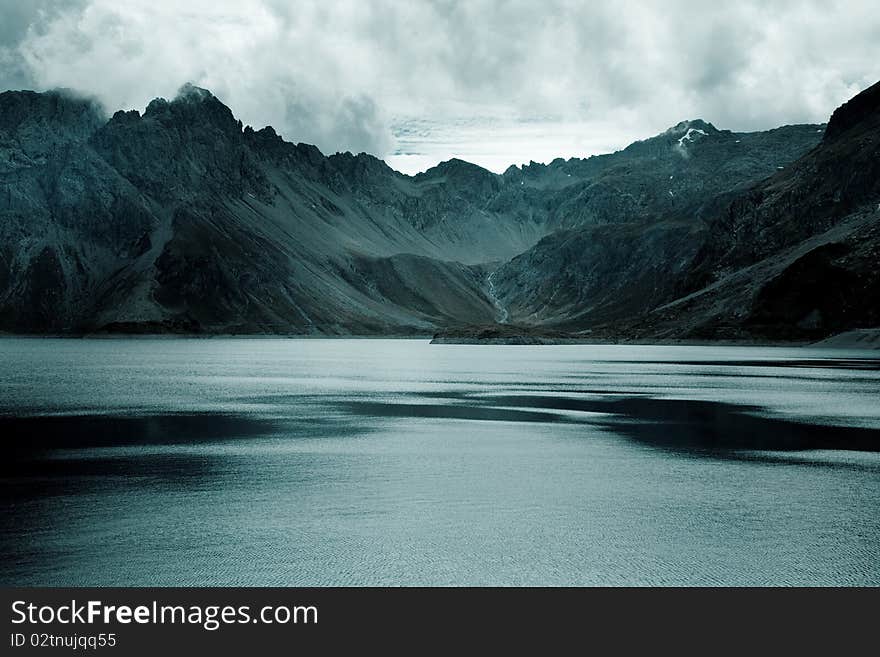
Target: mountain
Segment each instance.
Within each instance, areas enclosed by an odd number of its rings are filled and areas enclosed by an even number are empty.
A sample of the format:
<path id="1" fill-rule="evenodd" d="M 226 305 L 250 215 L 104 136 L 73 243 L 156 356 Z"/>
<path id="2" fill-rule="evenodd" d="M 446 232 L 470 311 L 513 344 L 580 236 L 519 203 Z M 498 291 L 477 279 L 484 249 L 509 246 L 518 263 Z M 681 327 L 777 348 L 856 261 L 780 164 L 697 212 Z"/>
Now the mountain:
<path id="1" fill-rule="evenodd" d="M 0 93 L 0 330 L 27 333 L 155 332 L 321 334 L 424 334 L 449 325 L 488 325 L 500 320 L 573 330 L 588 329 L 631 336 L 697 334 L 720 322 L 683 299 L 714 296 L 703 291 L 784 248 L 794 248 L 824 231 L 857 222 L 873 188 L 858 166 L 877 166 L 861 149 L 875 111 L 863 100 L 833 116 L 828 126 L 802 125 L 749 134 L 719 130 L 703 120 L 685 121 L 656 136 L 612 154 L 516 167 L 499 176 L 462 160 L 450 160 L 413 177 L 400 174 L 372 155 L 343 153 L 326 156 L 313 146 L 286 142 L 270 127 L 256 130 L 244 125 L 210 92 L 187 84 L 173 100 L 154 99 L 143 113 L 128 111 L 106 116 L 99 104 L 64 91 Z M 829 189 L 831 209 L 812 212 L 808 230 L 785 208 L 823 198 Z M 852 158 L 849 184 L 810 185 L 809 177 L 845 175 L 835 160 Z M 778 228 L 758 246 L 746 235 L 765 235 L 768 224 Z M 855 251 L 844 257 L 870 257 Z"/>

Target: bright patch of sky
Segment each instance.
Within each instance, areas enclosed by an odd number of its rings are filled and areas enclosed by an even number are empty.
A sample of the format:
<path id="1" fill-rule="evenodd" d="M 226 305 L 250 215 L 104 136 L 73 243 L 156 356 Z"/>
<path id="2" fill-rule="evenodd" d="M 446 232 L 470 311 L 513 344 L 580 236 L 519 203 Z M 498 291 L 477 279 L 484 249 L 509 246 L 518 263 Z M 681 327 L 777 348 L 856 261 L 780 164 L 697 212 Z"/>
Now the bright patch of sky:
<path id="1" fill-rule="evenodd" d="M 559 157 L 563 159 L 612 152 L 644 136 L 646 126 L 604 121 L 580 122 L 542 118 L 525 120 L 479 117 L 475 118 L 432 121 L 421 119 L 402 119 L 391 123 L 396 145 L 395 151 L 385 158 L 389 165 L 402 172 L 412 174 L 427 169 L 441 161 L 457 158 L 477 164 L 500 174 L 511 165 L 521 166 L 531 161 L 547 163 Z"/>

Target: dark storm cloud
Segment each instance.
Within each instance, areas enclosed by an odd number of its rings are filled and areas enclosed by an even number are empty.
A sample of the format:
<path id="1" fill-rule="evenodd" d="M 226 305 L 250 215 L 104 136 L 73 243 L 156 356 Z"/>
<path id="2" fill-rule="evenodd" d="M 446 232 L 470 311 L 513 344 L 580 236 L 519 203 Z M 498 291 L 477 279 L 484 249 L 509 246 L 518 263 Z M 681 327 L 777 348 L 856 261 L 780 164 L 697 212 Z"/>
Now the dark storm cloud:
<path id="1" fill-rule="evenodd" d="M 444 157 L 464 153 L 489 166 L 549 157 L 607 150 L 660 131 L 682 119 L 702 117 L 722 127 L 740 130 L 766 128 L 785 123 L 823 121 L 836 105 L 880 77 L 880 14 L 872 2 L 803 2 L 747 0 L 728 4 L 670 0 L 619 0 L 606 2 L 498 0 L 423 0 L 419 2 L 327 0 L 187 0 L 96 0 L 20 2 L 0 0 L 0 60 L 7 80 L 25 81 L 36 87 L 68 86 L 97 96 L 109 107 L 142 107 L 155 95 L 170 96 L 186 80 L 211 88 L 249 124 L 272 124 L 289 139 L 315 142 L 324 150 L 366 150 L 381 155 L 408 153 L 390 158 L 396 166 L 418 168 Z M 417 133 L 405 131 L 419 121 Z"/>

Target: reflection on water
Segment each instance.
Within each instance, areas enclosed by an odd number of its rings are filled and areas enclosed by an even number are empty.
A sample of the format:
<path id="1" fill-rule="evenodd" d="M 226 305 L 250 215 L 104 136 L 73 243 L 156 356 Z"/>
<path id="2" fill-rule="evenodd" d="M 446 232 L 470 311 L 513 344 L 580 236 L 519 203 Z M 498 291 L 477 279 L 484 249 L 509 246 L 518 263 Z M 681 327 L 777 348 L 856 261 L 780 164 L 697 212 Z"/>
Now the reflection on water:
<path id="1" fill-rule="evenodd" d="M 0 467 L 0 583 L 58 585 L 651 584 L 880 584 L 880 368 L 867 354 L 796 349 L 615 346 L 432 346 L 420 340 L 8 340 L 0 340 L 0 428 L 7 454 Z"/>

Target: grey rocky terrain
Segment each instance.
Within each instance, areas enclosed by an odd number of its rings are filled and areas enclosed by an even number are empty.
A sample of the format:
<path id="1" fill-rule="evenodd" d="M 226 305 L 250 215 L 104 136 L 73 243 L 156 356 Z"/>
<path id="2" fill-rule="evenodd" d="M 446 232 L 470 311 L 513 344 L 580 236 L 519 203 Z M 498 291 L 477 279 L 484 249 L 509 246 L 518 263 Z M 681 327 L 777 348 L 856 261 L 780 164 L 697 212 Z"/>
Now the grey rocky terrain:
<path id="1" fill-rule="evenodd" d="M 509 168 L 502 176 L 460 160 L 450 160 L 414 177 L 400 174 L 372 155 L 343 153 L 327 156 L 311 145 L 287 142 L 272 129 L 246 127 L 210 92 L 187 84 L 173 100 L 156 99 L 144 110 L 107 115 L 96 103 L 64 91 L 0 93 L 0 331 L 37 334 L 130 333 L 381 335 L 426 335 L 453 326 L 527 325 L 529 334 L 590 331 L 595 336 L 820 339 L 834 332 L 877 325 L 878 141 L 876 86 L 839 110 L 827 125 L 788 126 L 764 132 L 734 134 L 701 120 L 686 121 L 613 154 Z"/>

